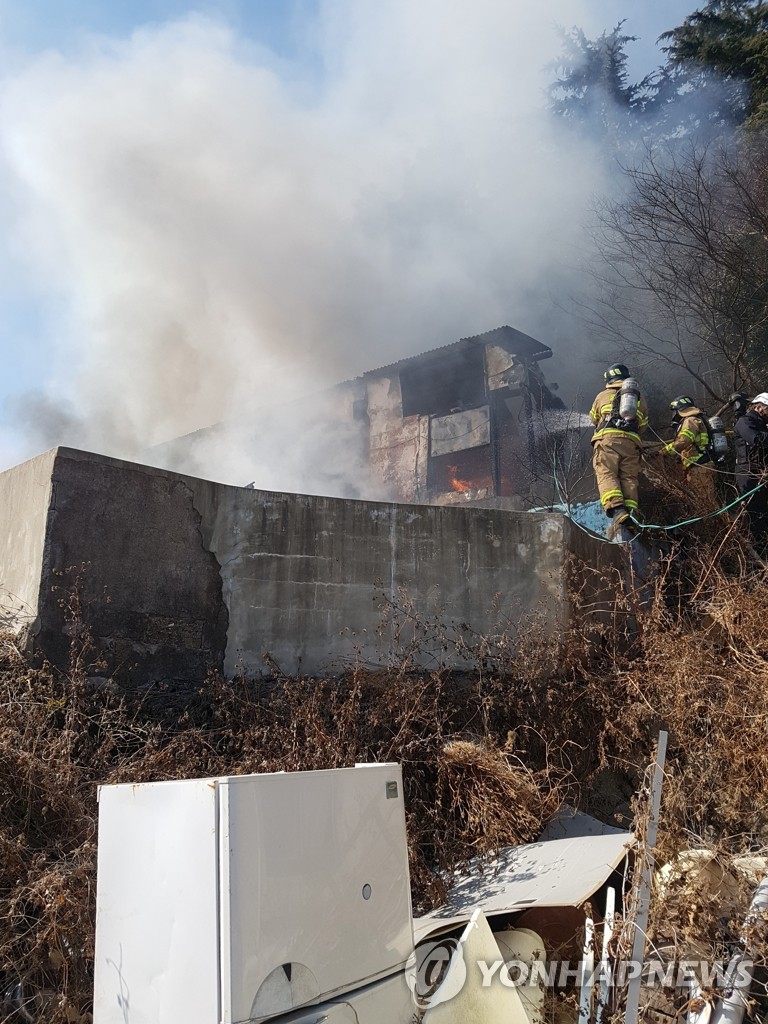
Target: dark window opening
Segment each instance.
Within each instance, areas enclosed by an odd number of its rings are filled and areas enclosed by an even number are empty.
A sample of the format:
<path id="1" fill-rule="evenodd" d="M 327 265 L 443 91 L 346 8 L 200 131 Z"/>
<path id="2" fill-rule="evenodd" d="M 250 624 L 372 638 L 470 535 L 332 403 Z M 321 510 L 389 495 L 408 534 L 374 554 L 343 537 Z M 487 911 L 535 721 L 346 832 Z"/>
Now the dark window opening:
<path id="1" fill-rule="evenodd" d="M 444 416 L 456 411 L 476 408 L 487 403 L 484 358 L 484 350 L 481 345 L 447 354 L 443 352 L 437 360 L 421 361 L 400 370 L 403 416 L 420 415 Z"/>

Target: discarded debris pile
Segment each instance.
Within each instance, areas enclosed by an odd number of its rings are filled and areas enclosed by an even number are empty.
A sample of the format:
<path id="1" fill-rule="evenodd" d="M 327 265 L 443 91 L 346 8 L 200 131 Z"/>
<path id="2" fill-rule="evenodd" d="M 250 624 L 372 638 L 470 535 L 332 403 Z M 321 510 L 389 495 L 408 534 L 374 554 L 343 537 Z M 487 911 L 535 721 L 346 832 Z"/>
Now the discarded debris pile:
<path id="1" fill-rule="evenodd" d="M 618 628 L 559 638 L 559 674 L 552 674 L 552 648 L 536 642 L 514 648 L 498 636 L 478 644 L 476 671 L 462 676 L 411 673 L 405 665 L 377 675 L 359 670 L 337 680 L 276 678 L 268 684 L 207 679 L 193 693 L 159 688 L 137 693 L 87 679 L 76 651 L 68 678 L 29 669 L 9 639 L 3 643 L 0 682 L 0 986 L 5 1003 L 1 1021 L 87 1022 L 92 992 L 96 784 L 349 766 L 366 760 L 402 763 L 414 909 L 423 915 L 445 902 L 455 871 L 490 860 L 502 849 L 534 842 L 564 800 L 612 825 L 629 828 L 632 793 L 641 852 L 644 832 L 645 772 L 659 729 L 670 730 L 655 865 L 674 864 L 651 898 L 650 937 L 665 954 L 723 963 L 748 946 L 758 961 L 766 952 L 758 917 L 749 918 L 750 899 L 762 876 L 768 824 L 768 591 L 763 570 L 732 577 L 723 570 L 741 558 L 723 526 L 696 562 L 689 556 L 670 590 L 662 574 L 651 610 L 637 614 L 637 631 L 629 638 Z M 583 946 L 585 917 L 591 916 L 600 942 L 607 880 L 598 896 L 587 896 L 569 940 L 577 933 Z M 579 1011 L 572 978 L 568 998 L 543 1002 L 547 1021 Z M 612 956 L 628 956 L 621 897 L 618 890 Z M 658 1011 L 682 1007 L 679 990 Z M 701 984 L 697 998 L 714 1001 L 713 988 Z"/>

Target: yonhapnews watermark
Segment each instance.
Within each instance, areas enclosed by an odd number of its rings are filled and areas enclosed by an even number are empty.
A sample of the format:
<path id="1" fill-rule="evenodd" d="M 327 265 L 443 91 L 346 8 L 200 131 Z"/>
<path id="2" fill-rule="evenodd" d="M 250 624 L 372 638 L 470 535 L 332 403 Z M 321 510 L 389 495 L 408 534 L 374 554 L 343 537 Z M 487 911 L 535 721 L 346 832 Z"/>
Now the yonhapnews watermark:
<path id="1" fill-rule="evenodd" d="M 578 987 L 622 987 L 639 976 L 647 987 L 678 988 L 697 984 L 705 988 L 730 989 L 748 988 L 751 982 L 751 962 L 741 960 L 735 971 L 725 963 L 714 963 L 702 960 L 683 960 L 674 962 L 651 960 L 643 962 L 623 961 L 610 965 L 599 963 L 590 968 L 582 961 L 523 962 L 515 960 L 507 961 L 501 959 L 491 962 L 479 960 L 476 965 L 486 988 L 497 978 L 506 987 L 565 988 L 574 984 Z"/>
<path id="2" fill-rule="evenodd" d="M 564 960 L 526 962 L 519 960 L 465 961 L 461 944 L 455 939 L 449 938 L 436 942 L 422 944 L 411 957 L 406 967 L 406 979 L 417 1006 L 424 1008 L 449 1001 L 457 995 L 472 976 L 484 989 L 496 984 L 512 988 L 525 989 L 566 988 L 574 986 L 607 989 L 624 987 L 629 981 L 640 977 L 644 986 L 651 988 L 674 989 L 689 989 L 695 986 L 727 992 L 749 989 L 753 971 L 753 962 L 746 958 L 731 964 L 691 959 L 675 961 L 652 959 L 643 962 L 621 961 L 612 964 Z"/>

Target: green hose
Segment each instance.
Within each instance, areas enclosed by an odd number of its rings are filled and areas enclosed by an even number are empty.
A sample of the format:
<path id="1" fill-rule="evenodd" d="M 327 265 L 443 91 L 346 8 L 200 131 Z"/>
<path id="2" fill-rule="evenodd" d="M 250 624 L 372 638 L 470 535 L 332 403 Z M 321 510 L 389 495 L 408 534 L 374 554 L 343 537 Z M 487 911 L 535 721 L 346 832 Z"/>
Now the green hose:
<path id="1" fill-rule="evenodd" d="M 630 517 L 633 523 L 641 529 L 648 529 L 668 531 L 699 522 L 709 518 L 721 515 L 737 505 L 743 502 L 763 487 L 765 483 L 759 483 L 758 485 L 746 493 L 739 496 L 733 501 L 722 508 L 706 514 L 669 525 L 649 524 L 641 522 L 635 518 L 634 514 L 630 513 Z"/>

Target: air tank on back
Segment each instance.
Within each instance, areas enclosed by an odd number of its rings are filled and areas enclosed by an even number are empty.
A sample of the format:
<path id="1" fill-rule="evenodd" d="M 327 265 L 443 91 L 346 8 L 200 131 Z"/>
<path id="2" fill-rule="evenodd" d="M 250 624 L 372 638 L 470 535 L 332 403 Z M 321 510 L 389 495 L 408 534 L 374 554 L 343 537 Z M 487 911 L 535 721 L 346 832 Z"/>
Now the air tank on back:
<path id="1" fill-rule="evenodd" d="M 712 448 L 713 454 L 715 459 L 719 459 L 726 455 L 729 447 L 724 422 L 719 416 L 711 416 L 708 421 L 710 431 Z"/>
<path id="2" fill-rule="evenodd" d="M 620 398 L 619 407 L 619 414 L 622 419 L 629 420 L 636 418 L 640 393 L 639 386 L 636 380 L 632 378 L 626 378 L 623 382 L 619 394 Z"/>

